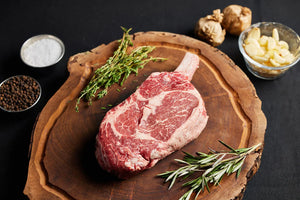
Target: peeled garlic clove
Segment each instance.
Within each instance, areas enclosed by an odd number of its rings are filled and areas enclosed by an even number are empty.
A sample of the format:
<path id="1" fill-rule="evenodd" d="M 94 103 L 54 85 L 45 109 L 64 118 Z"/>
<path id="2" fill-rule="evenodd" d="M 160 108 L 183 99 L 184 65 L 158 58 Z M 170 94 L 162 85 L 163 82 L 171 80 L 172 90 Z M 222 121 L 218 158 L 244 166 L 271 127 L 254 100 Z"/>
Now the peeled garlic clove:
<path id="1" fill-rule="evenodd" d="M 266 52 L 263 57 L 269 60 L 272 56 L 273 58 L 273 53 Z"/>
<path id="2" fill-rule="evenodd" d="M 285 59 L 282 57 L 276 52 L 274 52 L 274 56 L 273 57 L 276 62 L 280 64 L 282 64 L 286 63 L 286 59 Z"/>
<path id="3" fill-rule="evenodd" d="M 250 39 L 246 42 L 248 42 L 245 46 L 245 51 L 252 57 L 257 55 L 259 56 L 263 56 L 265 54 L 265 50 L 262 48 L 257 40 L 252 38 L 248 38 Z"/>
<path id="4" fill-rule="evenodd" d="M 257 50 L 257 55 L 262 56 L 265 54 L 265 50 L 261 47 L 259 45 L 259 48 Z"/>
<path id="5" fill-rule="evenodd" d="M 248 43 L 250 44 L 246 44 L 244 48 L 245 48 L 246 53 L 251 57 L 253 57 L 257 55 L 258 54 L 256 45 L 253 43 Z"/>
<path id="6" fill-rule="evenodd" d="M 279 41 L 279 36 L 278 31 L 275 27 L 272 32 L 272 37 L 276 40 L 274 41 Z"/>
<path id="7" fill-rule="evenodd" d="M 269 58 L 270 57 L 258 56 L 253 56 L 253 59 L 258 62 L 265 63 L 263 62 L 268 62 Z"/>
<path id="8" fill-rule="evenodd" d="M 288 51 L 289 47 L 289 46 L 287 42 L 281 40 L 281 41 L 278 42 L 279 46 L 283 49 L 287 49 Z"/>
<path id="9" fill-rule="evenodd" d="M 276 48 L 276 42 L 274 38 L 270 37 L 268 39 L 267 49 L 270 50 L 272 50 Z"/>
<path id="10" fill-rule="evenodd" d="M 258 40 L 259 40 L 259 39 L 261 35 L 260 28 L 255 27 L 254 29 L 253 27 L 253 29 L 249 31 L 247 38 L 248 40 L 248 38 L 252 38 Z"/>
<path id="11" fill-rule="evenodd" d="M 270 59 L 270 63 L 275 67 L 279 67 L 281 65 L 274 60 L 275 59 Z"/>
<path id="12" fill-rule="evenodd" d="M 264 35 L 261 37 L 260 36 L 259 43 L 261 46 L 266 46 L 267 45 L 268 37 Z"/>
<path id="13" fill-rule="evenodd" d="M 259 56 L 263 56 L 265 53 L 264 49 L 261 47 L 258 41 L 259 40 L 251 40 L 251 44 L 252 42 L 254 44 L 256 49 L 257 49 L 257 55 Z"/>
<path id="14" fill-rule="evenodd" d="M 289 53 L 288 55 L 284 56 L 285 60 L 286 60 L 286 64 L 290 64 L 291 63 L 294 61 L 295 57 L 293 54 Z"/>
<path id="15" fill-rule="evenodd" d="M 256 39 L 252 38 L 248 38 L 243 42 L 246 44 L 255 43 L 253 42 L 258 41 Z"/>
<path id="16" fill-rule="evenodd" d="M 273 58 L 274 54 L 275 51 L 273 50 L 268 50 L 265 55 L 267 57 L 270 59 L 271 58 Z"/>
<path id="17" fill-rule="evenodd" d="M 284 57 L 290 54 L 289 50 L 284 48 L 282 48 L 279 50 L 279 54 L 283 57 Z"/>

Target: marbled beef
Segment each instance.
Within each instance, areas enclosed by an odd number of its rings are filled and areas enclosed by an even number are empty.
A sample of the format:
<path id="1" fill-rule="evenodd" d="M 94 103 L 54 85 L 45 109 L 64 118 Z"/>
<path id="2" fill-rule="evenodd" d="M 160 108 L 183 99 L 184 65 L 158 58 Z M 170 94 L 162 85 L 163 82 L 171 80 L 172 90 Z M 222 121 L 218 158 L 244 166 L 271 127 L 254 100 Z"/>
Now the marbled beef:
<path id="1" fill-rule="evenodd" d="M 120 178 L 126 178 L 135 173 L 152 167 L 160 160 L 175 151 L 181 148 L 191 141 L 197 138 L 205 127 L 208 119 L 204 103 L 198 91 L 190 82 L 195 71 L 198 67 L 199 63 L 199 57 L 191 53 L 187 53 L 181 63 L 174 72 L 153 72 L 130 97 L 117 106 L 109 110 L 101 123 L 98 134 L 96 137 L 96 157 L 101 167 L 105 170 L 114 174 Z"/>

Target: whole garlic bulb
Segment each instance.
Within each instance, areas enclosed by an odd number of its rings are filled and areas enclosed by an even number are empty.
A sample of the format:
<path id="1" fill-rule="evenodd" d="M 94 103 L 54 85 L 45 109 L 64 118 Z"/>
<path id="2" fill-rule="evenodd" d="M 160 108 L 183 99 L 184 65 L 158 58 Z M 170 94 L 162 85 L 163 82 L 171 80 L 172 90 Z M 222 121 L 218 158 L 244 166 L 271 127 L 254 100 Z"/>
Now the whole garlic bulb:
<path id="1" fill-rule="evenodd" d="M 213 15 L 208 15 L 204 18 L 200 18 L 195 27 L 195 33 L 199 38 L 204 40 L 214 46 L 218 46 L 219 45 L 224 41 L 226 32 L 225 29 L 222 29 L 221 23 L 223 19 L 223 15 L 220 11 L 220 9 L 218 9 L 213 11 Z"/>
<path id="2" fill-rule="evenodd" d="M 243 7 L 239 5 L 228 5 L 223 11 L 224 17 L 222 22 L 222 26 L 231 34 L 235 35 L 239 35 L 240 33 L 251 25 L 252 15 L 252 13 L 250 9 L 246 7 Z"/>

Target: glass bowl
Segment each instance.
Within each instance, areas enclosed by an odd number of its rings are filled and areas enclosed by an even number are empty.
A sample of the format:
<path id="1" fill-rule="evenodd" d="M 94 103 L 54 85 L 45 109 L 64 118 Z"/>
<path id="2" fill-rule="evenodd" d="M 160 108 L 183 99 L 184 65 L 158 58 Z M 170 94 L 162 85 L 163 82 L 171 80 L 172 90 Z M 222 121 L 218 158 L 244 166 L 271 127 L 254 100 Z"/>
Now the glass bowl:
<path id="1" fill-rule="evenodd" d="M 15 113 L 22 112 L 28 110 L 37 104 L 41 96 L 42 91 L 40 83 L 35 79 L 29 76 L 25 75 L 15 75 L 17 76 L 13 76 L 6 79 L 0 83 L 0 109 L 7 112 Z"/>
<path id="2" fill-rule="evenodd" d="M 281 77 L 284 73 L 298 62 L 300 58 L 300 39 L 297 33 L 290 28 L 282 24 L 275 22 L 260 22 L 252 25 L 241 33 L 239 37 L 238 42 L 239 49 L 245 61 L 247 69 L 255 76 L 262 79 L 268 80 L 272 80 Z M 247 37 L 251 29 L 256 28 L 254 27 L 260 28 L 261 35 L 265 35 L 269 37 L 272 36 L 272 32 L 275 27 L 278 31 L 279 35 L 279 40 L 285 41 L 289 46 L 289 51 L 293 54 L 295 58 L 292 63 L 282 66 L 277 67 L 269 66 L 264 65 L 252 59 L 245 51 L 244 46 L 243 48 L 244 41 Z"/>

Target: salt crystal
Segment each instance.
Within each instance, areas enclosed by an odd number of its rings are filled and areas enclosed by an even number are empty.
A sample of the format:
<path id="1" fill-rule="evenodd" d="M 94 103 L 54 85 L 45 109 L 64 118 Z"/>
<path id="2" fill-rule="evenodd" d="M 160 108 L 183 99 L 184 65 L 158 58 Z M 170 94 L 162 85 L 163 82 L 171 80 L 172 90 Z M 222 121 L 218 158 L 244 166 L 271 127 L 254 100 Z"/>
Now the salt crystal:
<path id="1" fill-rule="evenodd" d="M 61 55 L 62 51 L 60 44 L 55 40 L 54 39 L 44 38 L 45 39 L 38 40 L 29 45 L 28 47 L 24 49 L 24 59 L 29 65 L 37 67 L 42 67 L 47 66 L 53 64 L 58 60 Z"/>

